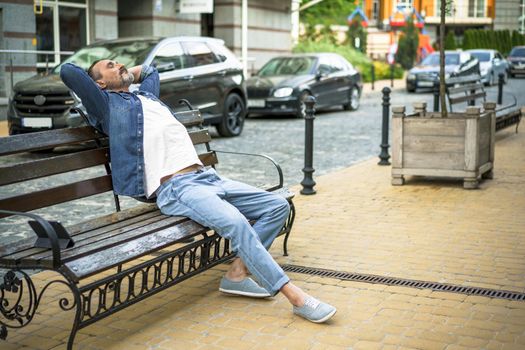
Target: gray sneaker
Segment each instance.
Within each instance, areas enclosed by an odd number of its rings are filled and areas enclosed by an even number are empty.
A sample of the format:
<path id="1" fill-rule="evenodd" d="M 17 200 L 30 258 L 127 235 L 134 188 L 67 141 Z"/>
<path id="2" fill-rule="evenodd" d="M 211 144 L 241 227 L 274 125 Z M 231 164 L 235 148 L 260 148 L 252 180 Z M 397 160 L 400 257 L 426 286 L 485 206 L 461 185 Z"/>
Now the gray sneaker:
<path id="1" fill-rule="evenodd" d="M 326 321 L 332 317 L 336 312 L 336 308 L 326 303 L 324 303 L 310 296 L 305 301 L 304 305 L 300 307 L 294 306 L 293 309 L 293 313 L 315 323 L 322 323 Z"/>
<path id="2" fill-rule="evenodd" d="M 264 298 L 269 297 L 272 295 L 263 288 L 258 285 L 255 281 L 248 277 L 243 280 L 239 282 L 232 281 L 224 277 L 222 277 L 220 284 L 219 291 L 229 294 L 236 295 L 251 297 L 256 298 Z"/>

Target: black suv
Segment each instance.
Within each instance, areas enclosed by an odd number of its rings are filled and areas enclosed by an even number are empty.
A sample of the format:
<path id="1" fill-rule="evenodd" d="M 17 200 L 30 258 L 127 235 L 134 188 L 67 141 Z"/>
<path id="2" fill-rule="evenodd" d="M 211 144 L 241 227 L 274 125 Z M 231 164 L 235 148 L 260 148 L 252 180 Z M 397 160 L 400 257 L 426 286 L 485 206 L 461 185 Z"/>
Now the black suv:
<path id="1" fill-rule="evenodd" d="M 141 64 L 153 65 L 158 69 L 160 77 L 160 98 L 175 111 L 183 107 L 178 104 L 179 99 L 185 98 L 195 107 L 200 109 L 207 124 L 215 125 L 221 136 L 236 136 L 241 134 L 246 113 L 246 90 L 242 66 L 233 53 L 224 46 L 224 42 L 219 39 L 200 37 L 175 37 L 173 38 L 129 38 L 98 42 L 82 48 L 62 63 L 70 62 L 86 69 L 96 60 L 103 58 L 113 59 L 130 67 Z M 57 65 L 49 75 L 38 75 L 16 84 L 9 101 L 8 117 L 9 133 L 14 134 L 83 125 L 83 121 L 78 114 L 69 112 L 72 107 L 82 107 L 81 102 L 61 81 L 59 75 L 61 65 Z"/>

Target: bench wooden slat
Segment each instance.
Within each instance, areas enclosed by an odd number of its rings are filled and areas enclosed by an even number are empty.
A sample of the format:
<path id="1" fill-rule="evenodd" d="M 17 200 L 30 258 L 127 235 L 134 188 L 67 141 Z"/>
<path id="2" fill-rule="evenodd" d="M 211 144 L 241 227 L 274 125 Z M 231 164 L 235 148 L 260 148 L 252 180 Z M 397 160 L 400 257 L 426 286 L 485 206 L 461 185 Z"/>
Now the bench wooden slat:
<path id="1" fill-rule="evenodd" d="M 481 77 L 477 74 L 472 74 L 467 76 L 463 76 L 453 77 L 446 79 L 446 85 L 463 84 L 471 82 L 475 82 L 480 81 Z"/>
<path id="2" fill-rule="evenodd" d="M 21 182 L 28 180 L 67 172 L 103 164 L 109 162 L 109 150 L 106 146 L 105 148 L 83 151 L 76 153 L 57 156 L 49 158 L 16 164 L 8 166 L 0 166 L 0 186 Z"/>
<path id="3" fill-rule="evenodd" d="M 213 151 L 209 151 L 211 152 L 207 152 L 200 154 L 199 153 L 199 158 L 204 165 L 205 166 L 210 166 L 214 165 L 218 163 L 218 159 L 216 153 Z"/>
<path id="4" fill-rule="evenodd" d="M 7 210 L 25 212 L 77 199 L 105 192 L 112 190 L 112 183 L 110 174 L 70 184 L 47 189 L 8 198 L 0 200 L 0 209 Z M 0 214 L 0 218 L 9 216 L 4 214 Z"/>
<path id="5" fill-rule="evenodd" d="M 484 86 L 483 83 L 476 83 L 474 84 L 469 84 L 457 87 L 452 87 L 448 88 L 448 93 L 451 95 L 464 92 L 469 92 L 473 90 L 483 90 Z"/>
<path id="6" fill-rule="evenodd" d="M 71 248 L 63 250 L 61 255 L 63 262 L 69 261 L 107 249 L 119 244 L 134 240 L 141 237 L 177 224 L 187 220 L 185 217 L 172 217 L 162 216 L 152 218 L 151 219 L 124 226 L 117 229 L 104 230 L 104 232 L 90 232 L 79 239 L 75 240 L 75 246 Z M 37 254 L 33 254 L 24 258 L 25 261 L 39 263 L 45 260 L 52 260 L 52 253 L 48 250 Z"/>
<path id="7" fill-rule="evenodd" d="M 99 225 L 100 221 L 104 222 L 106 217 L 113 216 L 113 213 L 100 219 L 87 221 L 89 229 L 84 231 L 75 231 L 68 227 L 66 229 L 75 242 L 75 246 L 77 246 L 90 237 L 98 235 L 102 232 L 115 231 L 123 228 L 130 229 L 146 225 L 150 222 L 155 221 L 162 220 L 162 214 L 158 210 L 156 211 L 143 213 L 136 216 L 123 217 L 121 221 L 114 222 L 110 225 Z M 31 237 L 23 241 L 13 242 L 0 248 L 0 262 L 13 261 L 17 261 L 26 257 L 45 253 L 49 254 L 50 250 L 43 248 L 33 248 L 34 244 L 35 238 Z"/>
<path id="8" fill-rule="evenodd" d="M 182 123 L 185 127 L 197 126 L 202 124 L 203 122 L 203 118 L 201 113 L 197 110 L 186 110 L 188 111 L 183 111 L 174 113 L 175 116 L 178 121 Z"/>
<path id="9" fill-rule="evenodd" d="M 208 130 L 206 129 L 200 129 L 202 130 L 189 131 L 189 134 L 193 144 L 195 145 L 204 143 L 212 141 L 211 140 L 211 135 L 210 135 Z"/>
<path id="10" fill-rule="evenodd" d="M 105 250 L 68 262 L 64 265 L 67 269 L 70 276 L 77 280 L 88 277 L 95 274 L 151 253 L 160 250 L 188 237 L 206 232 L 208 230 L 194 221 L 188 220 L 177 225 L 152 233 L 130 242 L 120 244 L 115 246 L 110 250 Z"/>
<path id="11" fill-rule="evenodd" d="M 60 129 L 31 133 L 30 137 L 25 134 L 16 135 L 0 138 L 0 156 L 18 153 L 45 149 L 78 143 L 105 138 L 105 136 L 99 133 L 93 128 L 89 126 L 84 127 Z"/>
<path id="12" fill-rule="evenodd" d="M 484 97 L 486 96 L 485 92 L 479 92 L 481 93 L 477 93 L 459 97 L 450 98 L 449 101 L 452 104 L 454 104 L 462 102 L 469 101 Z"/>

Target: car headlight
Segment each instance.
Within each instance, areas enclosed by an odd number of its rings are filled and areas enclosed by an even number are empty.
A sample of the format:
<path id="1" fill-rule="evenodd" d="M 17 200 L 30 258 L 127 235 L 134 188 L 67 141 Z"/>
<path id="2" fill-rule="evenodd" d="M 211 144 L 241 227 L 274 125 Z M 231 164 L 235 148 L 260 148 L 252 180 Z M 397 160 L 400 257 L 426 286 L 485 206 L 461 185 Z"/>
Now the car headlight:
<path id="1" fill-rule="evenodd" d="M 287 97 L 291 95 L 293 91 L 293 88 L 289 87 L 284 87 L 276 90 L 275 91 L 273 95 L 275 97 Z"/>
<path id="2" fill-rule="evenodd" d="M 481 69 L 480 72 L 481 75 L 486 75 L 488 73 L 488 69 Z"/>
<path id="3" fill-rule="evenodd" d="M 412 73 L 410 73 L 409 75 L 408 73 L 407 80 L 414 80 L 416 79 L 416 75 Z"/>
<path id="4" fill-rule="evenodd" d="M 449 73 L 445 73 L 444 78 L 445 76 L 445 80 L 446 79 L 450 78 L 451 74 Z"/>

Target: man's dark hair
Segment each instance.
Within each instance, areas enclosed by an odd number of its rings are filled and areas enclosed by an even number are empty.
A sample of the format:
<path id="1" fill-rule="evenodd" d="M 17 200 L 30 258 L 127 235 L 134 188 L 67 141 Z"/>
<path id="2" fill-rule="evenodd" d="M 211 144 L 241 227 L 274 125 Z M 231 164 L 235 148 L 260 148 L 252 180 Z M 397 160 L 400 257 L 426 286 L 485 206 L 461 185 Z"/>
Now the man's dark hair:
<path id="1" fill-rule="evenodd" d="M 90 77 L 95 81 L 96 81 L 102 78 L 102 75 L 101 75 L 99 70 L 98 69 L 94 69 L 95 65 L 105 59 L 100 59 L 95 61 L 94 61 L 88 69 L 87 72 Z"/>

